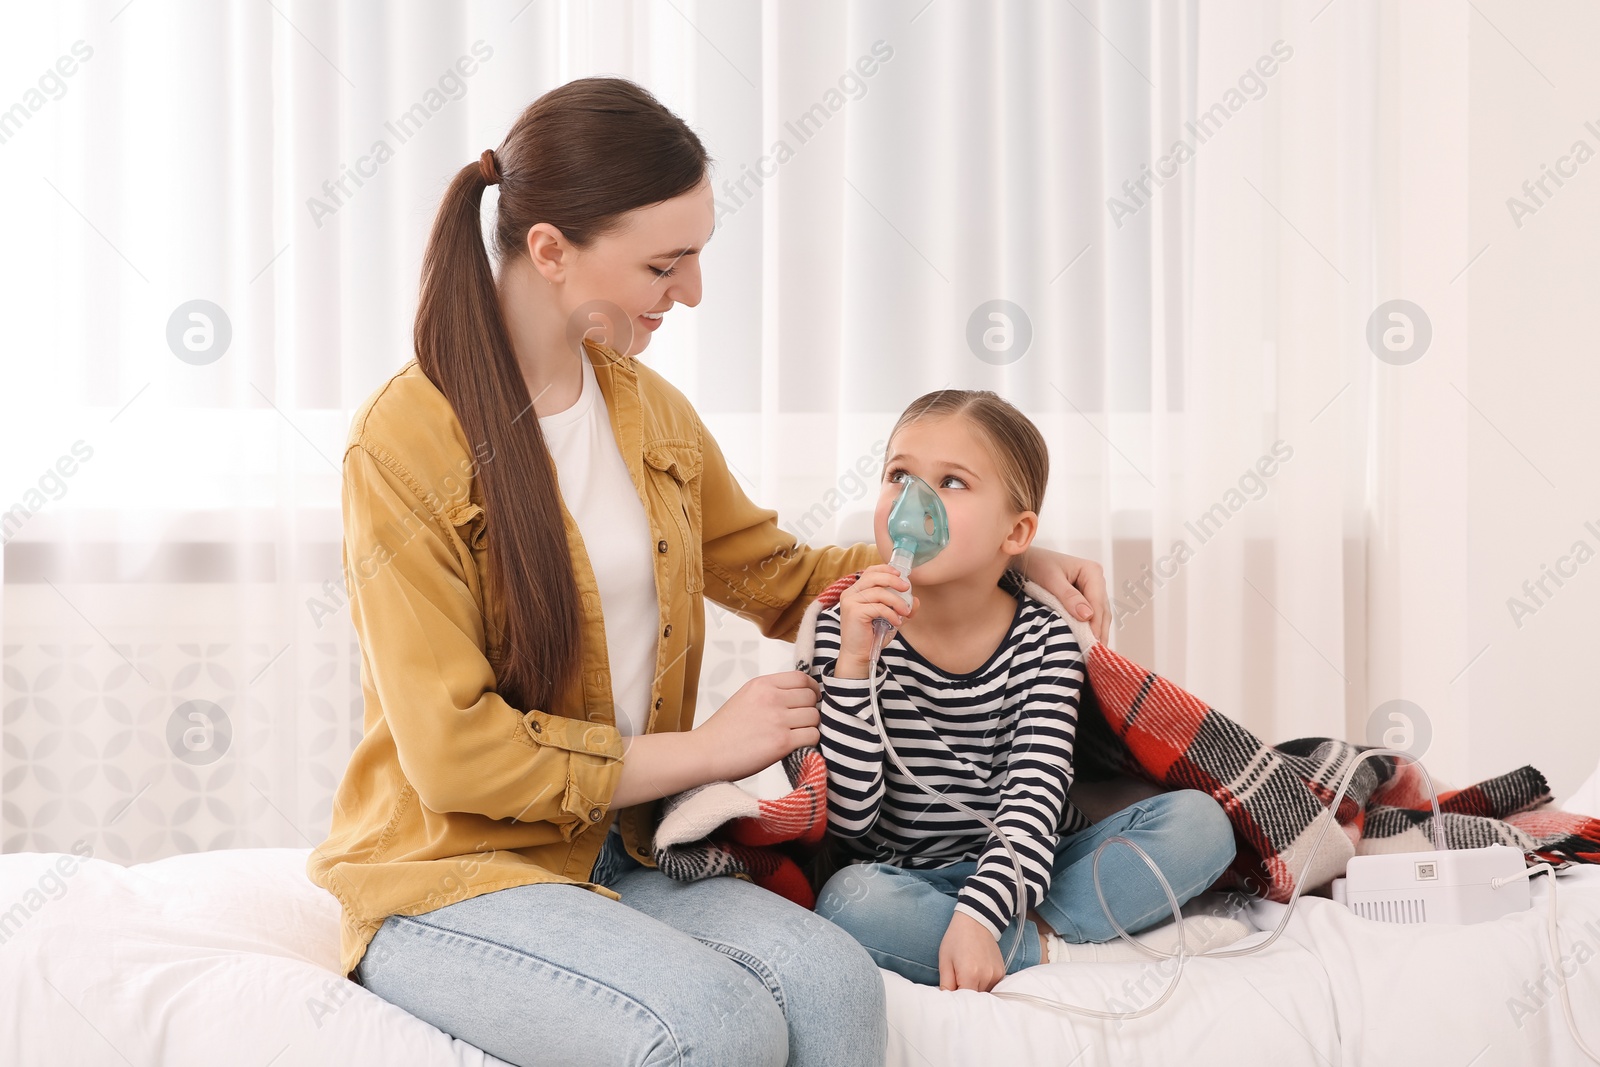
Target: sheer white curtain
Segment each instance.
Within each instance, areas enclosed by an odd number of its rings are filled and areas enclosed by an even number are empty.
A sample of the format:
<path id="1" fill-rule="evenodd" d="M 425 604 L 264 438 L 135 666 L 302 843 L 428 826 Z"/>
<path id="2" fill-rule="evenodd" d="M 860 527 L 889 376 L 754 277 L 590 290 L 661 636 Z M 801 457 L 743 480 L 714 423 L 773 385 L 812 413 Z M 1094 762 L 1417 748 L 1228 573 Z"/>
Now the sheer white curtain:
<path id="1" fill-rule="evenodd" d="M 804 113 L 834 70 L 879 38 L 893 43 L 893 58 L 842 116 L 844 136 L 798 152 L 767 185 L 765 386 L 759 484 L 780 507 L 828 512 L 842 472 L 875 445 L 910 398 L 943 385 L 995 389 L 1023 408 L 1047 434 L 1053 469 L 1040 542 L 1104 562 L 1117 604 L 1116 646 L 1189 686 L 1266 736 L 1365 736 L 1369 711 L 1365 540 L 1380 489 L 1373 484 L 1376 360 L 1363 337 L 1380 285 L 1378 23 L 1362 10 L 1305 11 L 1291 4 L 932 5 L 907 22 L 885 11 L 825 25 L 791 12 L 772 29 L 769 124 Z M 868 499 L 847 502 L 823 537 L 866 537 Z M 985 330 L 997 344 L 1013 337 L 1011 351 L 984 350 Z M 800 440 L 834 445 L 827 451 L 784 447 Z M 761 666 L 781 667 L 782 649 L 773 649 Z"/>
<path id="2" fill-rule="evenodd" d="M 325 833 L 332 792 L 360 729 L 355 644 L 340 589 L 338 462 L 350 414 L 409 355 L 418 263 L 436 201 L 451 173 L 500 141 L 517 111 L 550 86 L 591 72 L 636 78 L 697 128 L 718 160 L 719 229 L 704 258 L 705 301 L 656 337 L 646 357 L 694 399 L 754 497 L 809 541 L 862 538 L 880 446 L 898 412 L 919 393 L 945 386 L 997 389 L 1037 420 L 1051 444 L 1053 468 L 1041 542 L 1103 561 L 1120 605 L 1114 644 L 1193 688 L 1269 737 L 1361 733 L 1370 707 L 1365 554 L 1383 491 L 1376 427 L 1385 402 L 1363 334 L 1390 252 L 1377 225 L 1380 26 L 1364 5 L 1077 3 L 660 2 L 451 4 L 134 2 L 8 10 L 0 50 L 17 106 L 0 116 L 0 182 L 8 207 L 0 292 L 4 305 L 4 731 L 0 762 L 0 849 L 92 849 L 123 863 L 205 848 L 312 844 Z M 712 606 L 702 700 L 708 711 L 753 673 L 789 667 L 787 649 Z"/>

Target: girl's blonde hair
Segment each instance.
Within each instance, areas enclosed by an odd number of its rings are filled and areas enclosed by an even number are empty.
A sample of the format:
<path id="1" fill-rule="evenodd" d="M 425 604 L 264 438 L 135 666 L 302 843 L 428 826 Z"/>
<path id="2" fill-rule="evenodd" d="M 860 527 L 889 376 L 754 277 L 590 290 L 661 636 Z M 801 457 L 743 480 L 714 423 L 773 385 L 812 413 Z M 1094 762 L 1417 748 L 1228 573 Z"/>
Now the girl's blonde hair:
<path id="1" fill-rule="evenodd" d="M 919 420 L 931 417 L 959 416 L 971 420 L 986 440 L 1017 512 L 1041 510 L 1048 476 L 1049 461 L 1046 443 L 1036 426 L 1017 408 L 991 390 L 942 389 L 925 394 L 912 402 L 899 418 L 890 435 L 890 442 L 905 427 Z"/>

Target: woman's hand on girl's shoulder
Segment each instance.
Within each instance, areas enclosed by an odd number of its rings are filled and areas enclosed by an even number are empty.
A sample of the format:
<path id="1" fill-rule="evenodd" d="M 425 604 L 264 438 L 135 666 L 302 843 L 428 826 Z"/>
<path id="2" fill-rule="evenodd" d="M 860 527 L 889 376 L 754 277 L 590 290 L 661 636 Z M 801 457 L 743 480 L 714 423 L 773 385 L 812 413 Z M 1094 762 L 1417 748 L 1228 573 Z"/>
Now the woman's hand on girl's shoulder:
<path id="1" fill-rule="evenodd" d="M 1074 617 L 1088 622 L 1097 641 L 1105 642 L 1108 638 L 1112 620 L 1103 567 L 1097 562 L 1034 546 L 1028 550 L 1022 572 L 1053 594 Z"/>
<path id="2" fill-rule="evenodd" d="M 911 608 L 907 609 L 901 591 L 909 590 L 911 584 L 890 564 L 878 564 L 865 569 L 854 583 L 840 595 L 840 652 L 834 667 L 834 676 L 844 678 L 866 678 L 874 638 L 872 621 L 882 617 L 895 629 L 914 614 L 919 601 L 914 596 Z"/>

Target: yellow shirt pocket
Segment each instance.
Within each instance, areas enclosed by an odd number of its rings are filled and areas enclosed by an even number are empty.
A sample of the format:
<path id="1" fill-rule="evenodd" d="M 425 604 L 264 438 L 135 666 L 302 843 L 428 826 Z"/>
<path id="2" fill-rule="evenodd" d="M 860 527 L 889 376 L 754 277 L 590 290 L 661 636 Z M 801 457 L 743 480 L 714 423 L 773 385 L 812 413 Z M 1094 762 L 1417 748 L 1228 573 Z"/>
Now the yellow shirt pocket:
<path id="1" fill-rule="evenodd" d="M 690 593 L 702 592 L 704 579 L 700 513 L 700 476 L 703 463 L 703 456 L 691 443 L 666 441 L 646 445 L 644 457 L 657 496 L 661 503 L 664 515 L 670 519 L 677 532 L 677 540 L 682 547 L 682 566 L 686 591 Z M 669 544 L 669 566 L 671 557 Z"/>

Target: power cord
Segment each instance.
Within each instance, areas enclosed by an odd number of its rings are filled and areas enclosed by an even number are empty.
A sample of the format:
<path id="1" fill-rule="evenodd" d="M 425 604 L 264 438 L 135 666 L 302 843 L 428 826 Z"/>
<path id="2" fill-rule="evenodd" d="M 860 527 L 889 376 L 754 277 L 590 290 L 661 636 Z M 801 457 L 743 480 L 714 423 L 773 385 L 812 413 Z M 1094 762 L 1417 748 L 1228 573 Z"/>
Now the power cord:
<path id="1" fill-rule="evenodd" d="M 1571 1004 L 1565 975 L 1561 965 L 1559 942 L 1556 872 L 1549 862 L 1539 862 L 1514 875 L 1492 878 L 1489 883 L 1492 889 L 1497 890 L 1507 883 L 1521 879 L 1528 879 L 1542 871 L 1546 873 L 1550 894 L 1547 929 L 1552 968 L 1556 975 L 1566 1022 L 1575 1042 L 1583 1053 L 1592 1061 L 1600 1064 L 1600 1056 L 1586 1042 L 1579 1032 Z"/>

